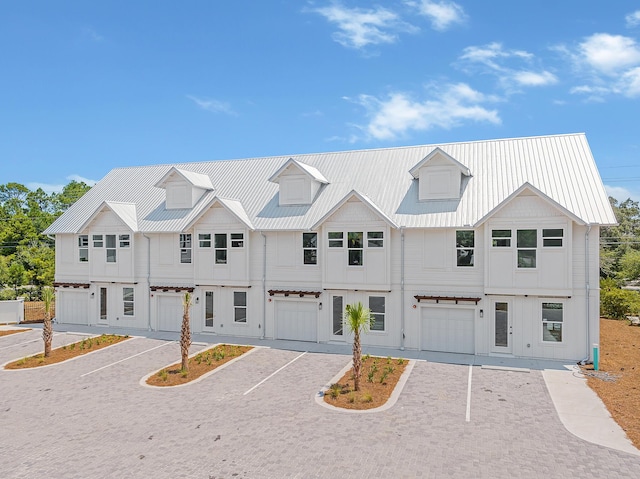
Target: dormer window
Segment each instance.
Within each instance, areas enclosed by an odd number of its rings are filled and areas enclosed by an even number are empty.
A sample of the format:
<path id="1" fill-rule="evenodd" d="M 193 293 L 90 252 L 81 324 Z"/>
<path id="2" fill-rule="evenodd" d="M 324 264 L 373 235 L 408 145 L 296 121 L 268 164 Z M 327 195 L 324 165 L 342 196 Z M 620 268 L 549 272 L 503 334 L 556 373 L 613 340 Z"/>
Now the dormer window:
<path id="1" fill-rule="evenodd" d="M 167 210 L 176 209 L 192 209 L 205 193 L 214 189 L 209 176 L 202 174 L 176 168 L 172 167 L 165 175 L 162 179 L 155 184 L 156 187 L 165 189 L 166 193 L 166 201 L 165 206 Z"/>
<path id="2" fill-rule="evenodd" d="M 290 158 L 268 181 L 279 184 L 279 206 L 300 205 L 311 205 L 322 185 L 328 184 L 327 179 L 315 168 Z"/>
<path id="3" fill-rule="evenodd" d="M 436 149 L 416 165 L 410 171 L 411 175 L 419 181 L 418 193 L 420 201 L 433 200 L 457 200 L 461 198 L 462 182 L 463 178 L 472 176 L 469 169 L 456 160 L 439 148 Z"/>

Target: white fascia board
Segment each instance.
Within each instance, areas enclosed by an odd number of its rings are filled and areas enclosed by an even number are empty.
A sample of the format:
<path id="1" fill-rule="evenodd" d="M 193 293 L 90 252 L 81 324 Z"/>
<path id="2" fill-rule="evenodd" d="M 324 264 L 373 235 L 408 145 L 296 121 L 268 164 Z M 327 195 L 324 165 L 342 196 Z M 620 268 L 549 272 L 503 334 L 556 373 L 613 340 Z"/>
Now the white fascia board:
<path id="1" fill-rule="evenodd" d="M 283 171 L 285 171 L 289 166 L 293 164 L 301 171 L 308 176 L 313 180 L 322 184 L 328 184 L 329 182 L 317 169 L 311 166 L 290 158 L 267 180 L 270 182 L 275 183 L 279 183 L 279 177 Z"/>
<path id="2" fill-rule="evenodd" d="M 324 215 L 311 227 L 312 231 L 318 229 L 322 224 L 348 201 L 354 197 L 366 205 L 391 227 L 395 229 L 400 227 L 390 218 L 369 198 L 365 195 L 355 190 L 353 190 L 337 203 Z"/>
<path id="3" fill-rule="evenodd" d="M 469 168 L 464 165 L 441 149 L 440 147 L 437 147 L 418 163 L 408 171 L 417 180 L 419 176 L 419 171 L 421 167 L 431 160 L 436 156 L 441 156 L 443 157 L 457 167 L 463 175 L 468 176 L 472 176 Z"/>

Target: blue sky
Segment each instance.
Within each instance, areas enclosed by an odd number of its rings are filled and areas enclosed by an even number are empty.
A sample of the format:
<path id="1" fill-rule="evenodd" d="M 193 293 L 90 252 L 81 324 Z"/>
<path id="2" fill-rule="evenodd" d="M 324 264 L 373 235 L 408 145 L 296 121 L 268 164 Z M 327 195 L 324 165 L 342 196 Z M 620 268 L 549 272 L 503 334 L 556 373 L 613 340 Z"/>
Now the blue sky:
<path id="1" fill-rule="evenodd" d="M 360 1 L 229 0 L 141 1 L 45 1 L 0 2 L 0 184 L 15 182 L 52 191 L 74 179 L 95 182 L 115 167 L 279 155 L 513 137 L 585 132 L 608 190 L 616 199 L 640 199 L 640 6 L 637 2 L 588 0 L 525 0 L 457 1 L 400 0 L 375 3 Z"/>

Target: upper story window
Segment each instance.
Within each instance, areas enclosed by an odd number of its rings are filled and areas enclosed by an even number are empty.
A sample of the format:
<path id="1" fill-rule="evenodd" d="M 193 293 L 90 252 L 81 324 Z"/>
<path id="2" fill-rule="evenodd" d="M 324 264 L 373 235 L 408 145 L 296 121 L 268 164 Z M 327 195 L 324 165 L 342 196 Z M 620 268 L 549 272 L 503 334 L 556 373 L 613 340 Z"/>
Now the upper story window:
<path id="1" fill-rule="evenodd" d="M 367 246 L 370 248 L 380 248 L 384 246 L 384 233 L 381 231 L 371 231 L 367 233 Z"/>
<path id="2" fill-rule="evenodd" d="M 192 263 L 192 234 L 180 234 L 179 238 L 180 256 L 180 263 Z"/>
<path id="3" fill-rule="evenodd" d="M 106 263 L 115 263 L 117 258 L 116 255 L 116 235 L 105 235 L 106 253 Z"/>
<path id="4" fill-rule="evenodd" d="M 313 265 L 317 264 L 317 233 L 303 233 L 302 237 L 303 255 L 303 263 L 306 264 Z"/>
<path id="5" fill-rule="evenodd" d="M 119 236 L 119 247 L 122 248 L 129 248 L 131 243 L 129 234 L 122 234 L 120 235 Z"/>
<path id="6" fill-rule="evenodd" d="M 562 332 L 563 334 L 563 303 L 542 303 L 542 321 L 543 329 L 542 340 L 545 342 L 563 342 Z"/>
<path id="7" fill-rule="evenodd" d="M 214 235 L 215 259 L 215 264 L 227 264 L 227 233 L 222 233 Z"/>
<path id="8" fill-rule="evenodd" d="M 342 232 L 329 232 L 328 235 L 328 246 L 331 248 L 342 248 L 344 245 L 344 238 L 343 240 L 344 233 Z"/>
<path id="9" fill-rule="evenodd" d="M 103 235 L 99 234 L 97 235 L 92 235 L 93 245 L 94 248 L 102 248 L 104 245 Z"/>
<path id="10" fill-rule="evenodd" d="M 492 230 L 492 247 L 511 247 L 511 242 L 512 232 L 509 228 L 504 230 Z"/>
<path id="11" fill-rule="evenodd" d="M 134 316 L 134 288 L 130 287 L 123 287 L 123 312 L 125 316 Z"/>
<path id="12" fill-rule="evenodd" d="M 517 230 L 517 268 L 536 268 L 537 246 L 537 229 L 527 229 L 525 230 Z"/>
<path id="13" fill-rule="evenodd" d="M 244 234 L 242 233 L 231 233 L 230 236 L 231 247 L 234 248 L 244 248 Z"/>
<path id="14" fill-rule="evenodd" d="M 363 266 L 363 232 L 348 232 L 347 235 L 348 261 L 348 265 L 355 266 Z"/>
<path id="15" fill-rule="evenodd" d="M 88 250 L 89 242 L 88 235 L 78 235 L 78 258 L 80 262 L 89 262 L 89 248 Z"/>
<path id="16" fill-rule="evenodd" d="M 543 229 L 542 231 L 543 243 L 543 247 L 563 247 L 563 234 L 564 230 L 560 228 L 561 229 Z"/>
<path id="17" fill-rule="evenodd" d="M 456 231 L 456 258 L 457 256 L 456 264 L 460 267 L 465 267 L 474 266 L 475 236 L 475 232 L 471 230 L 462 230 L 460 231 Z"/>
<path id="18" fill-rule="evenodd" d="M 373 331 L 385 331 L 385 297 L 381 296 L 369 296 L 369 307 L 373 320 L 370 329 Z"/>
<path id="19" fill-rule="evenodd" d="M 210 248 L 211 246 L 211 236 L 210 232 L 205 234 L 200 234 L 198 235 L 199 243 L 199 247 L 202 248 Z"/>

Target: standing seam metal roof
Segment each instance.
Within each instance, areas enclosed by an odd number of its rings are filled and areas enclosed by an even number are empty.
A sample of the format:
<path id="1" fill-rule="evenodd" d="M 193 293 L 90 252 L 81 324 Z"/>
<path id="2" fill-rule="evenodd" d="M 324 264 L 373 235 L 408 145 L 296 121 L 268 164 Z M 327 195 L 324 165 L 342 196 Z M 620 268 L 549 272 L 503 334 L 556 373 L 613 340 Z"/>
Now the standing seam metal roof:
<path id="1" fill-rule="evenodd" d="M 244 211 L 249 222 L 257 230 L 308 230 L 350 193 L 355 190 L 365 197 L 396 225 L 411 228 L 461 227 L 475 224 L 527 182 L 587 224 L 612 225 L 616 220 L 584 134 L 561 135 L 351 151 L 163 165 L 117 168 L 109 173 L 46 230 L 45 234 L 76 233 L 83 224 L 105 201 L 135 204 L 138 230 L 142 232 L 182 232 L 216 197 L 238 202 Z M 408 172 L 435 149 L 439 148 L 469 170 L 472 176 L 463 178 L 463 193 L 459 200 L 418 201 L 418 181 Z M 267 181 L 290 159 L 311 166 L 330 182 L 321 187 L 312 205 L 296 206 L 278 206 L 278 185 Z M 208 176 L 215 187 L 215 191 L 207 191 L 193 209 L 164 210 L 165 191 L 154 186 L 173 168 Z"/>

